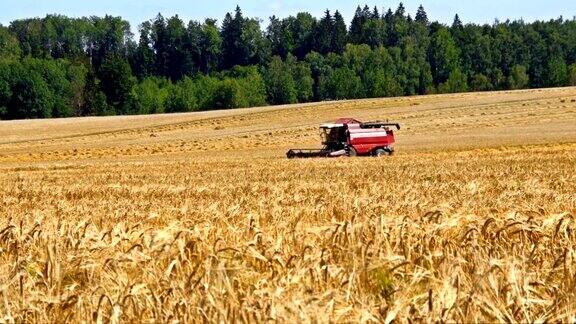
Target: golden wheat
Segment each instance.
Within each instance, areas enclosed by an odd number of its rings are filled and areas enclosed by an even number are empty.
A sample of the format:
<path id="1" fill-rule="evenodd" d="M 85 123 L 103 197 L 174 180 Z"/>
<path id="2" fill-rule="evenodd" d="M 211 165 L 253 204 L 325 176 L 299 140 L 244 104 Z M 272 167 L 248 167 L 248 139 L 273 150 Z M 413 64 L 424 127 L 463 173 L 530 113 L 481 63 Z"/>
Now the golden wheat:
<path id="1" fill-rule="evenodd" d="M 0 308 L 0 322 L 123 322 L 127 321 L 188 322 L 256 322 L 267 321 L 292 322 L 383 322 L 402 321 L 511 322 L 576 321 L 576 172 L 576 88 L 537 91 L 459 95 L 359 101 L 202 114 L 51 121 L 33 121 L 0 124 Z M 290 161 L 283 158 L 285 148 L 316 145 L 316 123 L 347 115 L 367 119 L 388 118 L 401 121 L 406 129 L 398 134 L 397 156 L 384 159 L 370 158 Z"/>

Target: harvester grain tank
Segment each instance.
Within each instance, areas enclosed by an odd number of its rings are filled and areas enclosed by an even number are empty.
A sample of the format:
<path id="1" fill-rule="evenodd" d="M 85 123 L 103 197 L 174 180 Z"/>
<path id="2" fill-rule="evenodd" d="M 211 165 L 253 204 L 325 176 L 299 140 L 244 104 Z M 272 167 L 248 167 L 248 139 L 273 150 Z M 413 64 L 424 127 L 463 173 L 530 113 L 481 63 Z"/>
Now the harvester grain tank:
<path id="1" fill-rule="evenodd" d="M 379 156 L 392 155 L 394 152 L 394 146 L 395 140 L 393 128 L 400 130 L 400 125 L 396 123 L 381 122 L 377 121 L 373 122 L 361 122 L 355 119 L 349 118 L 341 118 L 333 123 L 321 124 L 320 129 L 324 147 L 321 149 L 292 149 L 287 152 L 288 159 L 297 158 L 332 157 L 349 156 Z"/>

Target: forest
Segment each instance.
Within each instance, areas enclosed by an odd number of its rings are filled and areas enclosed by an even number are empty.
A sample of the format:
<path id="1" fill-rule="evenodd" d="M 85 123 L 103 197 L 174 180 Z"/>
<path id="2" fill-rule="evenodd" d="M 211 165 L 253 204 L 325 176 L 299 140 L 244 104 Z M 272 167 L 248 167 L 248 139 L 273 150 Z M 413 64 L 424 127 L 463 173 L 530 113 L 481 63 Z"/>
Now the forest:
<path id="1" fill-rule="evenodd" d="M 246 17 L 238 7 L 220 22 L 215 19 L 185 22 L 179 16 L 167 17 L 160 15 L 139 25 L 139 35 L 134 35 L 127 20 L 114 16 L 73 18 L 57 15 L 11 21 L 8 27 L 0 25 L 0 119 L 56 118 L 61 117 L 166 113 L 311 102 L 316 101 L 445 93 L 567 86 L 576 84 L 576 18 L 528 22 L 520 20 L 483 24 L 463 23 L 456 14 L 451 25 L 430 21 L 424 8 L 420 6 L 413 17 L 400 2 L 397 8 L 380 12 L 378 8 L 358 7 L 348 26 L 340 12 L 327 10 L 321 18 L 305 12 L 284 18 L 270 17 L 268 21 Z"/>

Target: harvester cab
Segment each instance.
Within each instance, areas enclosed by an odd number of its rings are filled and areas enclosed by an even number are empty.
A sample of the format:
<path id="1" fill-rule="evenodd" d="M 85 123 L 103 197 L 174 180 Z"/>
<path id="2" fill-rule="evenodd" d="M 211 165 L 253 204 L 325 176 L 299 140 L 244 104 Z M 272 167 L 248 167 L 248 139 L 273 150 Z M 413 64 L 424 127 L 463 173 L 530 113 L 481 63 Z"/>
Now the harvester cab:
<path id="1" fill-rule="evenodd" d="M 347 138 L 347 129 L 344 124 L 324 124 L 320 126 L 321 137 L 323 141 L 322 144 L 327 148 L 335 151 L 345 149 L 348 141 Z"/>
<path id="2" fill-rule="evenodd" d="M 392 155 L 394 151 L 393 145 L 395 142 L 394 133 L 392 128 L 400 129 L 400 125 L 395 123 L 374 122 L 364 123 L 354 119 L 348 118 L 342 118 L 334 122 L 320 125 L 320 133 L 324 147 L 318 150 L 302 149 L 292 149 L 287 152 L 287 158 L 298 158 L 329 157 L 352 156 L 375 156 Z"/>

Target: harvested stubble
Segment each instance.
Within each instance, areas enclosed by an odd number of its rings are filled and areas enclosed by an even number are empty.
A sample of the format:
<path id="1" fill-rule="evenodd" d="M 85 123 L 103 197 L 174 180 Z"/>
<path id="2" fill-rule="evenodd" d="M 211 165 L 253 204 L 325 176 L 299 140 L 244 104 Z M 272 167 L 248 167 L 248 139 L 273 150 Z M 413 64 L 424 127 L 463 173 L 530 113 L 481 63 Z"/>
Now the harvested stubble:
<path id="1" fill-rule="evenodd" d="M 420 321 L 496 322 L 573 321 L 576 310 L 576 219 L 576 144 L 547 144 L 519 147 L 448 149 L 442 152 L 412 143 L 412 149 L 388 159 L 349 159 L 290 161 L 272 155 L 253 158 L 249 149 L 238 156 L 222 152 L 201 157 L 175 154 L 174 147 L 156 147 L 167 155 L 138 156 L 147 143 L 101 147 L 96 140 L 90 147 L 78 146 L 84 157 L 72 156 L 56 162 L 46 151 L 32 151 L 32 157 L 22 155 L 19 144 L 5 155 L 0 183 L 0 320 L 26 322 L 94 321 L 105 322 L 152 320 L 160 322 L 235 321 L 321 322 L 414 320 Z M 122 158 L 97 159 L 95 151 L 103 149 L 125 152 Z M 216 137 L 200 143 L 220 147 L 222 140 Z"/>

